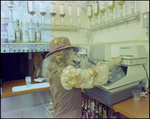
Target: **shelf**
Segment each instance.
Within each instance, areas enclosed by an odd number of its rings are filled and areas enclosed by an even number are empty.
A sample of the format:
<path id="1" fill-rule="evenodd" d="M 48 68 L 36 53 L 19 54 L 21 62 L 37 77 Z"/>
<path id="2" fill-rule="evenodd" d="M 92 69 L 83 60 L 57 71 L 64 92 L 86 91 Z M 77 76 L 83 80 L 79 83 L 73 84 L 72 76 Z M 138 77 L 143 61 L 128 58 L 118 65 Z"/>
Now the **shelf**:
<path id="1" fill-rule="evenodd" d="M 53 30 L 62 31 L 60 30 L 64 31 L 62 30 L 69 31 L 76 31 L 83 28 L 78 27 L 38 27 L 44 30 Z"/>
<path id="2" fill-rule="evenodd" d="M 24 53 L 29 52 L 49 52 L 50 51 L 49 47 L 49 43 L 1 43 L 1 53 L 15 53 L 26 52 Z"/>
<path id="3" fill-rule="evenodd" d="M 129 15 L 131 16 L 126 16 L 122 18 L 114 20 L 108 23 L 103 24 L 99 26 L 91 28 L 90 30 L 93 31 L 102 29 L 112 26 L 114 26 L 121 23 L 125 23 L 132 20 L 136 20 L 137 19 L 138 21 L 139 15 L 141 13 L 138 12 L 134 14 Z"/>
<path id="4" fill-rule="evenodd" d="M 76 31 L 80 29 L 84 29 L 80 27 L 72 26 L 72 27 L 68 25 L 64 25 L 64 27 L 60 26 L 62 25 L 57 25 L 53 26 L 52 24 L 45 24 L 44 28 L 43 26 L 40 25 L 42 24 L 39 24 L 40 27 L 38 28 L 41 28 L 43 30 L 50 30 L 63 31 Z M 17 23 L 16 21 L 6 20 L 1 20 L 1 22 L 10 23 L 8 22 Z M 34 23 L 34 27 L 36 28 L 36 23 Z M 29 27 L 29 23 L 27 23 L 28 28 Z M 20 24 L 22 27 L 22 22 Z"/>

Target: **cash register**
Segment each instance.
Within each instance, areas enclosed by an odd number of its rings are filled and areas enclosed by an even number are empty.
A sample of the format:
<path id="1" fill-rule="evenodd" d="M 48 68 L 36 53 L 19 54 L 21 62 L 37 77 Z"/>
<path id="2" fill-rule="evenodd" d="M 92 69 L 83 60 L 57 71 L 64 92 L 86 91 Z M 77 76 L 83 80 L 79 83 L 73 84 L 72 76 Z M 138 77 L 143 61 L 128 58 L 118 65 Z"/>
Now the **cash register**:
<path id="1" fill-rule="evenodd" d="M 140 89 L 138 87 L 140 81 L 148 80 L 147 79 L 146 72 L 144 67 L 143 65 L 146 61 L 147 54 L 143 45 L 136 45 L 132 46 L 120 46 L 119 49 L 120 56 L 123 56 L 121 63 L 115 66 L 111 69 L 110 69 L 108 82 L 102 86 L 93 88 L 91 89 L 84 89 L 84 92 L 99 99 L 109 106 L 111 106 L 115 104 L 128 98 L 132 97 L 132 90 L 136 89 Z M 102 59 L 108 59 L 111 57 L 111 59 L 115 58 L 110 56 L 111 54 L 111 50 L 110 45 L 106 44 L 101 44 L 103 45 L 90 45 L 88 49 L 88 54 L 91 59 L 93 58 L 97 58 L 101 59 L 101 56 L 103 56 Z M 100 52 L 101 50 L 101 53 L 105 53 L 103 55 L 99 55 L 96 53 Z M 102 63 L 108 63 L 104 61 L 103 61 Z"/>

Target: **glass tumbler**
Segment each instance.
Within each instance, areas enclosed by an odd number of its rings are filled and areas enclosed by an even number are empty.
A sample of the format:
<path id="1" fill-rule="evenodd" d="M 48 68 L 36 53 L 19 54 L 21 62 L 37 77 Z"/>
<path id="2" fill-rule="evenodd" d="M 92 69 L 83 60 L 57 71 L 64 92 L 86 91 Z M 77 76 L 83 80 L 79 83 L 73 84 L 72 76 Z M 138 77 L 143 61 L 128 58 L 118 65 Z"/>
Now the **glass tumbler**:
<path id="1" fill-rule="evenodd" d="M 26 76 L 25 78 L 27 86 L 28 87 L 30 87 L 31 83 L 31 76 Z"/>

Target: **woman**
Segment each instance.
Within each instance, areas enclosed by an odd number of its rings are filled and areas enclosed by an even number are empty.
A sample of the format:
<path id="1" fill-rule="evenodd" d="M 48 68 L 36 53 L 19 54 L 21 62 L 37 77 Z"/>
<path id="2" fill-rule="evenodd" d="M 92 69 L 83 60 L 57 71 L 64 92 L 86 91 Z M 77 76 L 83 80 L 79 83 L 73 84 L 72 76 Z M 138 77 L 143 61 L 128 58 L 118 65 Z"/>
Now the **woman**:
<path id="1" fill-rule="evenodd" d="M 77 47 L 71 46 L 69 39 L 65 37 L 58 37 L 51 41 L 49 45 L 50 48 L 50 52 L 46 55 L 46 57 L 43 62 L 43 68 L 42 72 L 43 76 L 50 84 L 50 89 L 51 91 L 54 104 L 54 117 L 61 118 L 80 118 L 82 117 L 81 102 L 81 89 L 87 88 L 89 89 L 95 87 L 101 86 L 106 83 L 107 83 L 109 75 L 109 71 L 112 67 L 121 62 L 121 57 L 117 57 L 112 61 L 109 63 L 105 64 L 101 64 L 91 69 L 85 70 L 83 70 L 79 68 L 76 69 L 72 66 L 71 65 L 74 57 L 73 50 L 79 49 Z"/>
<path id="2" fill-rule="evenodd" d="M 36 53 L 36 55 L 34 55 L 33 59 L 34 71 L 33 78 L 42 77 L 42 64 L 43 60 L 42 56 L 43 52 L 40 52 Z"/>

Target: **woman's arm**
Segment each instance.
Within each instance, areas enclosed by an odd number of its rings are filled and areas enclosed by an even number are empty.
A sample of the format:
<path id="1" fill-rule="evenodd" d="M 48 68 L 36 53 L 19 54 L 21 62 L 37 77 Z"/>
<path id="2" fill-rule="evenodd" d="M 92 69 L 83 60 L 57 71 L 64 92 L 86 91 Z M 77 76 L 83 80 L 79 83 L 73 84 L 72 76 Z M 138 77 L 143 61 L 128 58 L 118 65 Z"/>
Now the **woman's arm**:
<path id="1" fill-rule="evenodd" d="M 80 68 L 75 69 L 73 66 L 69 66 L 64 69 L 62 74 L 61 77 L 61 83 L 63 87 L 67 90 L 71 90 L 73 87 L 78 88 L 83 88 L 81 89 L 85 88 L 89 89 L 95 87 L 101 86 L 107 83 L 109 76 L 109 70 L 114 66 L 121 61 L 121 58 L 119 57 L 117 57 L 112 61 L 110 63 L 97 65 L 97 66 L 91 69 L 86 70 L 78 69 Z"/>

